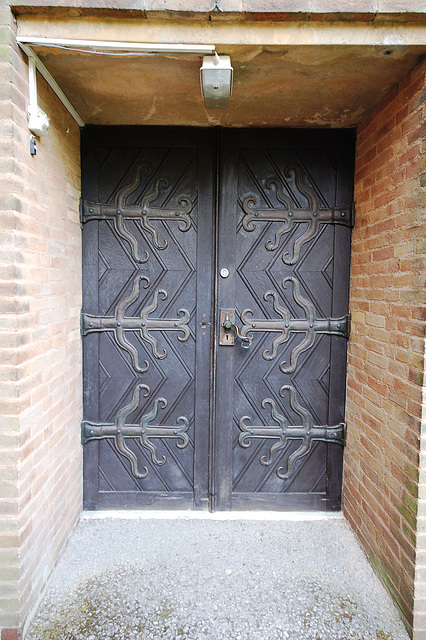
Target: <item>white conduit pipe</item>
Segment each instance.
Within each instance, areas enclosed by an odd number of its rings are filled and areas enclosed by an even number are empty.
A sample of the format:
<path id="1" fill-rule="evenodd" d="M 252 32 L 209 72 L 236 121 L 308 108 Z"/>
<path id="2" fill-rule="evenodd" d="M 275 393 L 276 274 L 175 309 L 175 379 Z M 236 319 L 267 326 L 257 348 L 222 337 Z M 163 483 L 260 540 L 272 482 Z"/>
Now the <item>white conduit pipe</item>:
<path id="1" fill-rule="evenodd" d="M 29 59 L 30 89 L 30 105 L 37 105 L 37 95 L 35 69 L 42 75 L 80 127 L 84 127 L 84 122 L 50 73 L 33 50 L 32 46 L 41 46 L 81 51 L 83 53 L 100 53 L 107 55 L 180 54 L 215 54 L 215 45 L 185 44 L 170 44 L 138 43 L 107 41 L 68 39 L 60 39 L 26 36 L 18 36 L 17 40 L 18 44 L 27 55 Z"/>

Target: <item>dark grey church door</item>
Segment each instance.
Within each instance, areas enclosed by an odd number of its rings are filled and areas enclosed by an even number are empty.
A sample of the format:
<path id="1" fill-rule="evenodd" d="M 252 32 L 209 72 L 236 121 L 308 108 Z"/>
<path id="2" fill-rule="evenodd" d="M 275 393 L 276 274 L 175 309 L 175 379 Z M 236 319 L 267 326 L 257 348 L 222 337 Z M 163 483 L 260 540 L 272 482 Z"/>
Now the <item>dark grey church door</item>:
<path id="1" fill-rule="evenodd" d="M 82 147 L 83 304 L 84 414 L 81 439 L 84 446 L 84 502 L 87 509 L 109 508 L 335 510 L 340 508 L 342 463 L 345 435 L 344 414 L 346 347 L 349 330 L 348 301 L 354 138 L 352 131 L 264 130 L 226 130 L 173 128 L 89 127 L 83 130 Z"/>

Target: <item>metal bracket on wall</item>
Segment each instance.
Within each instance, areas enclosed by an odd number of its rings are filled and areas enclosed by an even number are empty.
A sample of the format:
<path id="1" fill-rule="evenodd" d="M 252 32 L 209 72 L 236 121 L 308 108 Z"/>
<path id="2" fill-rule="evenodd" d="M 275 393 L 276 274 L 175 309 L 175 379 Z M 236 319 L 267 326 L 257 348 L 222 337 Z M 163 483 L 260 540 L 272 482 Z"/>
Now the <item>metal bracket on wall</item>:
<path id="1" fill-rule="evenodd" d="M 84 127 L 84 122 L 59 86 L 50 73 L 33 50 L 31 45 L 36 45 L 37 41 L 27 37 L 21 37 L 17 36 L 17 42 L 18 44 L 28 57 L 29 67 L 30 87 L 30 105 L 34 103 L 37 108 L 37 97 L 31 94 L 31 92 L 36 92 L 36 79 L 35 70 L 37 69 L 61 101 L 76 122 L 80 127 Z"/>
<path id="2" fill-rule="evenodd" d="M 167 407 L 167 400 L 161 397 L 154 400 L 154 408 L 140 419 L 139 424 L 125 424 L 127 416 L 138 408 L 141 389 L 146 390 L 145 397 L 149 395 L 150 389 L 146 384 L 138 384 L 134 389 L 132 399 L 129 404 L 124 407 L 117 413 L 114 423 L 103 423 L 88 421 L 83 421 L 81 427 L 81 441 L 83 445 L 92 440 L 112 438 L 119 453 L 130 461 L 132 474 L 138 478 L 145 478 L 148 474 L 148 468 L 144 467 L 143 472 L 139 471 L 136 454 L 126 445 L 125 438 L 137 438 L 144 449 L 149 450 L 152 463 L 160 467 L 166 463 L 166 456 L 158 457 L 155 445 L 151 442 L 151 438 L 170 438 L 179 439 L 183 442 L 175 444 L 180 449 L 186 448 L 189 442 L 189 437 L 187 433 L 189 426 L 189 420 L 183 416 L 176 418 L 177 426 L 153 426 L 149 424 L 157 417 L 159 404 L 163 408 Z"/>
<path id="3" fill-rule="evenodd" d="M 290 317 L 290 312 L 278 303 L 278 294 L 274 291 L 268 291 L 264 293 L 264 299 L 272 298 L 274 310 L 282 319 L 258 319 L 252 318 L 253 312 L 249 309 L 245 309 L 241 314 L 242 327 L 240 331 L 242 336 L 250 336 L 254 332 L 280 332 L 279 336 L 273 340 L 271 351 L 264 350 L 262 355 L 265 360 L 273 360 L 277 355 L 278 347 L 288 341 L 291 333 L 304 333 L 306 337 L 291 351 L 290 362 L 287 366 L 285 360 L 280 364 L 280 368 L 283 373 L 291 373 L 295 371 L 300 354 L 305 351 L 313 345 L 317 334 L 336 335 L 348 339 L 350 331 L 350 316 L 348 315 L 338 318 L 317 319 L 313 304 L 301 295 L 299 281 L 294 277 L 288 277 L 283 280 L 283 289 L 287 282 L 291 282 L 293 289 L 293 300 L 305 311 L 305 319 L 295 319 Z"/>
<path id="4" fill-rule="evenodd" d="M 353 227 L 355 211 L 353 203 L 343 207 L 334 207 L 324 208 L 320 207 L 320 200 L 315 190 L 306 183 L 303 171 L 299 165 L 286 167 L 284 174 L 287 179 L 284 183 L 287 193 L 292 193 L 290 186 L 294 183 L 299 191 L 308 202 L 308 207 L 297 207 L 291 197 L 286 194 L 279 179 L 271 178 L 266 183 L 267 189 L 274 190 L 278 201 L 284 205 L 284 209 L 259 209 L 254 207 L 256 201 L 253 196 L 248 196 L 243 200 L 242 207 L 245 214 L 242 221 L 243 228 L 247 231 L 254 231 L 258 222 L 282 222 L 281 226 L 276 230 L 274 239 L 267 241 L 265 245 L 266 249 L 271 251 L 277 249 L 282 235 L 291 231 L 296 223 L 308 223 L 308 228 L 294 243 L 292 255 L 288 252 L 283 254 L 282 259 L 285 264 L 292 265 L 298 261 L 302 246 L 317 235 L 319 225 L 329 223 Z"/>
<path id="5" fill-rule="evenodd" d="M 302 419 L 302 426 L 290 426 L 286 418 L 278 412 L 275 400 L 266 397 L 262 402 L 262 407 L 270 406 L 271 416 L 279 426 L 272 425 L 268 426 L 252 426 L 250 416 L 243 416 L 239 421 L 238 425 L 240 430 L 239 439 L 239 445 L 243 448 L 250 448 L 252 439 L 277 439 L 278 441 L 271 446 L 268 455 L 260 456 L 260 463 L 264 466 L 270 466 L 273 462 L 277 452 L 285 448 L 290 440 L 302 440 L 301 446 L 288 457 L 286 468 L 279 466 L 275 473 L 280 479 L 287 480 L 293 475 L 296 462 L 309 453 L 314 441 L 321 441 L 338 444 L 344 447 L 346 438 L 346 426 L 343 422 L 334 426 L 314 426 L 311 412 L 299 404 L 296 389 L 290 385 L 285 385 L 279 390 L 282 397 L 285 390 L 289 390 L 291 407 Z"/>

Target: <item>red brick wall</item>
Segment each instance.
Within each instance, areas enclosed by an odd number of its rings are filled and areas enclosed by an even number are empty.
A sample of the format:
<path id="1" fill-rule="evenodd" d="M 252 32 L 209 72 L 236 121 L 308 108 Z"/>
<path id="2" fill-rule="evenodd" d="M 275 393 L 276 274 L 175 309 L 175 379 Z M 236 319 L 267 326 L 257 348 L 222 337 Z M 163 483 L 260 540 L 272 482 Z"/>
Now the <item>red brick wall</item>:
<path id="1" fill-rule="evenodd" d="M 80 434 L 81 406 L 81 366 L 79 324 L 81 304 L 81 234 L 78 211 L 80 186 L 79 128 L 42 78 L 37 75 L 39 104 L 50 118 L 49 134 L 37 141 L 37 156 L 30 156 L 30 133 L 27 126 L 28 68 L 26 58 L 16 46 L 14 21 L 7 7 L 0 6 L 0 68 L 3 80 L 0 97 L 0 295 L 0 412 L 2 416 L 0 441 L 0 630 L 21 628 L 34 605 L 80 512 L 82 479 Z"/>
<path id="2" fill-rule="evenodd" d="M 424 357 L 424 305 L 425 193 L 425 133 L 426 65 L 424 61 L 408 76 L 358 129 L 355 184 L 356 222 L 353 237 L 351 291 L 352 334 L 349 347 L 347 405 L 348 440 L 345 455 L 344 482 L 344 513 L 360 539 L 374 565 L 392 593 L 410 625 L 412 621 L 416 544 L 419 447 Z"/>

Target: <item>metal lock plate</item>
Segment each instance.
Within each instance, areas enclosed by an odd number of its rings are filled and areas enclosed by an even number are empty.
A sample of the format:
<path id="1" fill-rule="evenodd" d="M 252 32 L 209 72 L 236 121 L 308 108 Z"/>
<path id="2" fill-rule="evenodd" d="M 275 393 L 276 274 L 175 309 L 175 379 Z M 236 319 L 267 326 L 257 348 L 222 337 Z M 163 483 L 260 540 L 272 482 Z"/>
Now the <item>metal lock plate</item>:
<path id="1" fill-rule="evenodd" d="M 235 324 L 235 309 L 220 309 L 219 316 L 219 346 L 234 346 L 235 342 L 235 333 L 233 329 L 229 330 L 225 330 L 224 325 L 226 319 L 230 320 L 232 324 Z"/>

